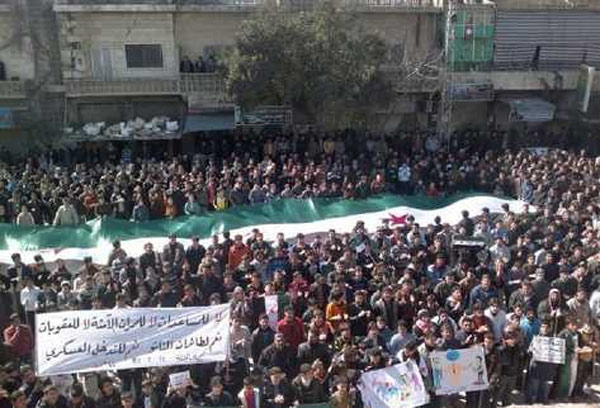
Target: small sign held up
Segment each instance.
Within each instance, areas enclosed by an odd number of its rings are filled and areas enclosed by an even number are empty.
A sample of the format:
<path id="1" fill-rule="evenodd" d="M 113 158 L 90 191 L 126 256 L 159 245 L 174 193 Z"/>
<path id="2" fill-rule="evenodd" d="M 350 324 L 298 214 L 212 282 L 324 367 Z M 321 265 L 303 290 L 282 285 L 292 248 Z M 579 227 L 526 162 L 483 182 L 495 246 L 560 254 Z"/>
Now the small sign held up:
<path id="1" fill-rule="evenodd" d="M 179 388 L 188 386 L 190 384 L 191 378 L 189 370 L 188 370 L 180 372 L 169 374 L 169 382 L 171 387 L 175 388 Z"/>
<path id="2" fill-rule="evenodd" d="M 564 339 L 555 337 L 535 336 L 532 341 L 531 348 L 533 355 L 533 359 L 536 361 L 558 364 L 564 364 L 565 362 L 566 344 Z"/>

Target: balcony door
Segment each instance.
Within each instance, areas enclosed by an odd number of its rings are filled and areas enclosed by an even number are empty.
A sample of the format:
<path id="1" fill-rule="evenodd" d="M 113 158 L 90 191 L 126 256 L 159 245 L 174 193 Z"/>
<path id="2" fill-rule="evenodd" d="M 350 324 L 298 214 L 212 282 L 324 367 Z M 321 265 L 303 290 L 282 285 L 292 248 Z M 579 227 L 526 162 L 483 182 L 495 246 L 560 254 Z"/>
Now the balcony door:
<path id="1" fill-rule="evenodd" d="M 111 48 L 96 48 L 92 50 L 92 65 L 93 75 L 94 79 L 103 80 L 108 80 L 112 79 L 113 74 L 112 69 L 112 63 Z"/>

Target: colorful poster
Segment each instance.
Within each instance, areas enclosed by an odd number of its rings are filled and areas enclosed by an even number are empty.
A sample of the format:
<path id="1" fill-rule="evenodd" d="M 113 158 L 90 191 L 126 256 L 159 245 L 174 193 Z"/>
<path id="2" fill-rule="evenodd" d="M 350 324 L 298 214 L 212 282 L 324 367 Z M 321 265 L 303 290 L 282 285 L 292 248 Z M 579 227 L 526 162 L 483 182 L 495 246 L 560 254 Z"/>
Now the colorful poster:
<path id="1" fill-rule="evenodd" d="M 537 361 L 558 364 L 564 364 L 565 362 L 566 344 L 565 339 L 555 337 L 535 336 L 532 341 L 530 348 L 532 352 L 534 361 Z"/>
<path id="2" fill-rule="evenodd" d="M 73 373 L 159 366 L 191 365 L 225 360 L 229 351 L 230 304 L 223 304 L 219 306 L 179 308 L 135 308 L 104 310 L 71 311 L 36 314 L 36 352 L 37 374 L 42 376 Z"/>
<path id="3" fill-rule="evenodd" d="M 466 349 L 439 351 L 431 353 L 430 357 L 432 369 L 434 386 L 436 395 L 448 395 L 463 392 L 484 390 L 488 388 L 488 381 L 483 348 L 479 346 Z"/>
<path id="4" fill-rule="evenodd" d="M 269 295 L 265 297 L 265 308 L 269 321 L 269 326 L 275 331 L 277 331 L 278 317 L 278 295 Z"/>
<path id="5" fill-rule="evenodd" d="M 429 396 L 418 368 L 412 361 L 406 362 L 382 369 L 367 372 L 362 375 L 358 384 L 358 387 L 361 392 L 362 398 L 365 408 L 408 408 L 420 406 L 429 403 Z"/>

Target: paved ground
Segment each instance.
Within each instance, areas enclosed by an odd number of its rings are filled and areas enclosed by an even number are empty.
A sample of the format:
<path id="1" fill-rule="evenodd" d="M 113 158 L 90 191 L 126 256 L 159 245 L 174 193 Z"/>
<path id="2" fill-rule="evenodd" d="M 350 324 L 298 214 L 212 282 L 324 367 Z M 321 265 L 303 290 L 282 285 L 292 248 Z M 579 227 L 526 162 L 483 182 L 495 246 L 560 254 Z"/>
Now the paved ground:
<path id="1" fill-rule="evenodd" d="M 553 403 L 548 405 L 538 404 L 533 405 L 524 403 L 524 398 L 523 394 L 519 393 L 514 394 L 514 399 L 518 402 L 510 407 L 519 408 L 590 408 L 600 408 L 600 384 L 596 384 L 591 388 L 588 398 L 582 399 L 574 399 L 571 401 L 567 401 L 563 402 L 553 401 Z M 464 408 L 477 408 L 468 406 L 462 400 Z"/>
<path id="2" fill-rule="evenodd" d="M 539 404 L 533 405 L 523 404 L 513 405 L 513 407 L 525 408 L 538 407 L 567 408 L 600 408 L 600 384 L 595 384 L 590 391 L 589 398 L 584 399 L 574 399 L 571 401 L 558 403 L 554 403 L 550 405 L 543 405 Z M 523 401 L 522 394 L 517 395 L 517 400 Z"/>

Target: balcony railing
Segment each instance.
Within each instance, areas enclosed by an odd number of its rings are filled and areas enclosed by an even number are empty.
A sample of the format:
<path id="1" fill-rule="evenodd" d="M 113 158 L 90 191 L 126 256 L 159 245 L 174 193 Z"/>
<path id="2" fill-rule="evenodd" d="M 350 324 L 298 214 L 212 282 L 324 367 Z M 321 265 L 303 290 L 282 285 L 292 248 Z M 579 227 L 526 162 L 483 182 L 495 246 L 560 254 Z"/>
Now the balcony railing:
<path id="1" fill-rule="evenodd" d="M 441 9 L 443 6 L 443 0 L 338 0 L 339 4 L 349 7 L 354 7 L 363 10 L 384 10 L 421 9 Z M 319 5 L 319 0 L 281 0 L 280 4 L 293 9 L 309 9 Z"/>
<path id="2" fill-rule="evenodd" d="M 26 87 L 24 81 L 0 81 L 0 99 L 4 99 L 23 98 L 26 96 Z"/>
<path id="3" fill-rule="evenodd" d="M 176 95 L 199 94 L 205 99 L 220 102 L 228 101 L 224 80 L 217 74 L 211 73 L 200 73 L 196 74 L 181 74 L 180 78 L 166 79 L 159 79 L 155 78 L 141 79 L 87 80 L 65 80 L 65 92 L 68 97 L 96 96 L 163 95 Z"/>
<path id="4" fill-rule="evenodd" d="M 380 7 L 384 8 L 388 7 L 403 7 L 410 8 L 433 7 L 443 7 L 443 0 L 344 0 L 346 3 L 355 4 L 359 6 L 366 7 L 374 7 L 372 8 Z"/>

